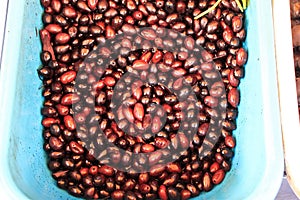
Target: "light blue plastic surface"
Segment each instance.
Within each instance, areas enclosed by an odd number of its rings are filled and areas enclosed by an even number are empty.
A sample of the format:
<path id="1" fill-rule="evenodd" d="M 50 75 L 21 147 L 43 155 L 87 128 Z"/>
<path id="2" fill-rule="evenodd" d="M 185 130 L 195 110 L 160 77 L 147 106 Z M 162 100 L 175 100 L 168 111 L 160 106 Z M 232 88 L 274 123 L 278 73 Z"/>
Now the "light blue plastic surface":
<path id="1" fill-rule="evenodd" d="M 38 32 L 41 26 L 41 17 L 42 9 L 38 0 L 11 1 L 9 5 L 9 9 L 3 57 L 0 74 L 0 163 L 0 197 L 7 199 L 59 200 L 76 199 L 70 196 L 64 191 L 57 188 L 46 165 L 44 153 L 42 149 L 43 142 L 40 110 L 43 100 L 41 96 L 41 82 L 38 77 L 36 70 L 40 64 L 39 56 L 41 47 Z M 237 129 L 234 133 L 237 143 L 232 169 L 227 175 L 223 183 L 207 193 L 203 193 L 195 199 L 237 200 L 252 199 L 261 199 L 265 200 L 274 198 L 279 188 L 283 172 L 283 157 L 281 136 L 274 50 L 271 1 L 264 1 L 252 0 L 247 10 L 247 37 L 246 46 L 249 51 L 249 60 L 246 66 L 246 75 L 240 84 L 241 96 L 241 103 L 239 107 L 239 116 L 237 122 Z"/>

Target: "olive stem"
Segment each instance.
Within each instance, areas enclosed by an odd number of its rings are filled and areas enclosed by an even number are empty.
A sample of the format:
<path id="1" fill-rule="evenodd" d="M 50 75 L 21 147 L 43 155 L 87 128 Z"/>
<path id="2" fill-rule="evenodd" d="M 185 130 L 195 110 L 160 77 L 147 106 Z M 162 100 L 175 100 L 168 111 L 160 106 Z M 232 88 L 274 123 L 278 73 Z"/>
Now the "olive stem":
<path id="1" fill-rule="evenodd" d="M 207 14 L 216 8 L 218 5 L 222 0 L 218 0 L 214 5 L 205 11 L 201 13 L 197 16 L 193 19 L 198 19 Z"/>
<path id="2" fill-rule="evenodd" d="M 202 17 L 210 12 L 215 9 L 222 0 L 218 0 L 214 5 L 205 11 L 201 13 L 193 19 L 198 19 Z M 245 9 L 246 11 L 247 5 L 247 0 L 242 0 L 242 4 L 239 0 L 235 0 L 235 1 L 237 4 L 237 5 L 241 11 L 242 13 Z"/>
<path id="3" fill-rule="evenodd" d="M 235 0 L 235 2 L 236 2 L 238 6 L 242 13 L 244 10 L 244 9 L 239 0 Z M 244 4 L 245 0 L 242 0 L 244 6 Z"/>
<path id="4" fill-rule="evenodd" d="M 242 0 L 243 8 L 245 11 L 247 7 L 247 0 Z"/>

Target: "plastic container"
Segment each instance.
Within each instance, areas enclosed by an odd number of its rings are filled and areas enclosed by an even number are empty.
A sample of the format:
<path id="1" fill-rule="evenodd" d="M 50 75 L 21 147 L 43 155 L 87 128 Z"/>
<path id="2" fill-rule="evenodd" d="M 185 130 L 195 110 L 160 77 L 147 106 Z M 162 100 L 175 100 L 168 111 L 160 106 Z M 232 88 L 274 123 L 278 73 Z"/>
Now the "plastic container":
<path id="1" fill-rule="evenodd" d="M 289 0 L 274 0 L 273 2 L 275 39 L 277 67 L 279 96 L 281 111 L 281 122 L 283 138 L 284 149 L 287 178 L 290 185 L 296 195 L 300 198 L 300 173 L 299 169 L 300 163 L 299 151 L 300 131 L 300 127 L 298 109 L 295 74 L 293 56 L 293 50 L 291 29 L 290 8 Z"/>
<path id="2" fill-rule="evenodd" d="M 42 10 L 38 0 L 25 0 L 23 1 L 10 1 L 4 49 L 3 60 L 1 67 L 0 88 L 0 108 L 1 116 L 0 125 L 1 129 L 0 138 L 0 196 L 4 199 L 45 199 L 49 200 L 68 199 L 75 199 L 62 190 L 57 188 L 46 165 L 45 155 L 42 149 L 43 142 L 40 109 L 42 104 L 41 89 L 41 82 L 38 77 L 36 71 L 39 65 L 40 42 L 37 30 L 42 26 L 40 18 Z M 232 169 L 227 175 L 223 183 L 216 187 L 210 192 L 201 194 L 197 199 L 228 199 L 232 200 L 249 199 L 274 199 L 280 186 L 283 172 L 283 157 L 281 136 L 274 49 L 271 1 L 264 1 L 252 0 L 247 10 L 247 37 L 246 46 L 249 51 L 249 60 L 246 66 L 246 75 L 240 84 L 241 96 L 241 102 L 239 108 L 239 116 L 237 122 L 237 129 L 234 133 L 237 143 Z"/>

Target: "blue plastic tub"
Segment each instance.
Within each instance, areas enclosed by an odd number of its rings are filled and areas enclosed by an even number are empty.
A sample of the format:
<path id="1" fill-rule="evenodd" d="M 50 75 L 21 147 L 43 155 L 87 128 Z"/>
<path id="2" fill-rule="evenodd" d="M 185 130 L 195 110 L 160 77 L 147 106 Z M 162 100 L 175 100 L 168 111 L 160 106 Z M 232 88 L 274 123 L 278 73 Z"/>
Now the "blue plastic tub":
<path id="1" fill-rule="evenodd" d="M 1 199 L 29 199 L 38 200 L 45 199 L 49 200 L 74 199 L 64 191 L 57 188 L 46 165 L 44 153 L 42 149 L 43 142 L 40 110 L 43 100 L 41 96 L 41 82 L 38 77 L 36 70 L 40 64 L 39 55 L 41 47 L 38 32 L 41 26 L 41 17 L 42 9 L 38 0 L 26 0 L 22 1 L 9 1 L 7 26 L 5 36 L 3 58 L 1 65 L 0 84 L 0 110 L 1 114 L 0 127 L 0 195 Z M 252 0 L 247 10 L 247 38 L 246 45 L 249 52 L 249 60 L 246 66 L 246 75 L 240 84 L 241 96 L 241 103 L 239 107 L 239 116 L 237 122 L 238 127 L 234 134 L 237 140 L 236 152 L 233 161 L 232 169 L 223 182 L 210 192 L 201 194 L 197 199 L 237 200 L 252 199 L 274 199 L 280 186 L 283 173 L 283 157 L 279 110 L 274 49 L 271 1 L 264 1 Z"/>

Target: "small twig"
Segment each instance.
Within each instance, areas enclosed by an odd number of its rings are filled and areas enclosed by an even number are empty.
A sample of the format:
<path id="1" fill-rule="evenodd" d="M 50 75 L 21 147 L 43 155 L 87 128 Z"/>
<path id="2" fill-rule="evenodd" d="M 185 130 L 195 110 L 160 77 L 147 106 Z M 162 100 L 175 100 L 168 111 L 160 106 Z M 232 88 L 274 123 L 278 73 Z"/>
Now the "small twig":
<path id="1" fill-rule="evenodd" d="M 237 5 L 241 11 L 242 13 L 244 11 L 243 7 L 240 2 L 239 0 L 235 0 L 235 1 L 237 4 Z"/>
<path id="2" fill-rule="evenodd" d="M 242 0 L 243 8 L 245 11 L 247 7 L 247 0 Z"/>
<path id="3" fill-rule="evenodd" d="M 55 57 L 55 56 L 52 45 L 51 46 L 51 41 L 50 34 L 46 29 L 42 29 L 41 31 L 40 29 L 40 39 L 41 37 L 43 51 L 47 51 L 51 54 L 52 58 L 52 60 L 56 60 Z"/>
<path id="4" fill-rule="evenodd" d="M 205 11 L 201 13 L 193 19 L 198 19 L 202 17 L 210 12 L 215 9 L 222 0 L 218 0 L 213 6 L 209 8 Z M 240 0 L 236 0 L 234 1 L 238 4 L 237 5 L 241 11 L 242 13 L 245 9 L 246 11 L 247 5 L 247 0 L 241 0 L 242 2 L 241 4 Z"/>
<path id="5" fill-rule="evenodd" d="M 197 16 L 193 19 L 198 19 L 207 14 L 216 8 L 218 5 L 222 0 L 218 0 L 214 5 L 205 11 L 201 13 Z"/>

